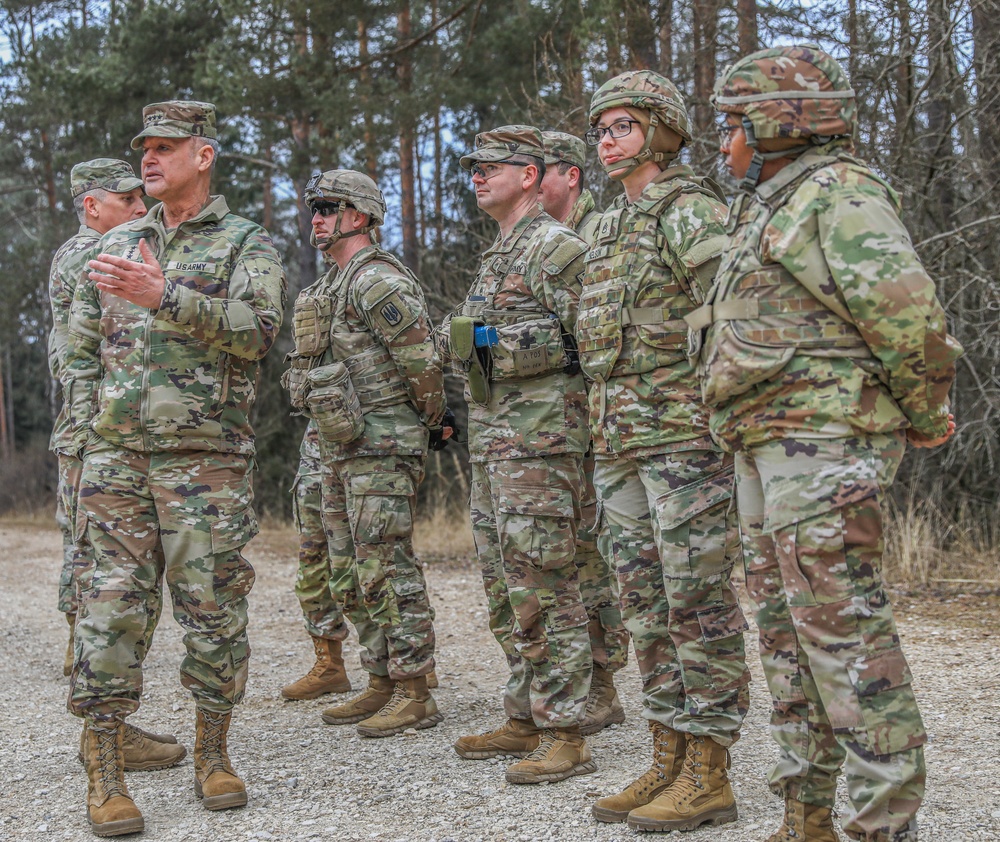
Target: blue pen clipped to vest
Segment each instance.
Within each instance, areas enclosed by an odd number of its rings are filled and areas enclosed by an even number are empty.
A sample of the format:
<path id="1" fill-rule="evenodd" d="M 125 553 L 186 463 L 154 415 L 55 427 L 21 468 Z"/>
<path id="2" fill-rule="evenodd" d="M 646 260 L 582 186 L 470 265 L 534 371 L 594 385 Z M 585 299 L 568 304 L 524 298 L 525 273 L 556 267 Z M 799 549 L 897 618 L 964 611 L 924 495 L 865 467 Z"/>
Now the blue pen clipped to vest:
<path id="1" fill-rule="evenodd" d="M 492 347 L 498 344 L 498 338 L 496 328 L 491 326 L 481 325 L 474 326 L 474 345 L 478 348 Z"/>

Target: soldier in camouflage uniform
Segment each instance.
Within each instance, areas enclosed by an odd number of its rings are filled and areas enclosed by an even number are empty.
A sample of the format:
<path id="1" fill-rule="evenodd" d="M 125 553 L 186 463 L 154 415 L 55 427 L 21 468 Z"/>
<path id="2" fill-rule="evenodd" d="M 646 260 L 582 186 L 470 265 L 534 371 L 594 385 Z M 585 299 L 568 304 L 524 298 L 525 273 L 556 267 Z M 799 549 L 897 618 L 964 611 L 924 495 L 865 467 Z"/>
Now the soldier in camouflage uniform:
<path id="1" fill-rule="evenodd" d="M 175 100 L 143 108 L 144 128 L 131 145 L 143 149 L 142 174 L 147 195 L 160 200 L 143 218 L 111 230 L 95 248 L 88 282 L 77 285 L 69 326 L 69 347 L 64 380 L 75 447 L 85 449 L 75 533 L 94 548 L 94 566 L 81 584 L 76 660 L 71 680 L 70 711 L 86 719 L 87 806 L 92 828 L 99 836 L 140 832 L 144 821 L 123 780 L 122 721 L 140 706 L 143 660 L 151 635 L 150 618 L 160 610 L 160 579 L 166 577 L 175 617 L 185 630 L 181 680 L 196 702 L 195 792 L 208 810 L 244 806 L 247 791 L 229 762 L 226 744 L 232 709 L 243 697 L 248 671 L 247 599 L 255 574 L 240 551 L 257 531 L 249 476 L 255 446 L 249 419 L 255 396 L 259 361 L 271 348 L 281 323 L 285 283 L 279 256 L 264 229 L 230 212 L 223 197 L 210 195 L 211 172 L 217 153 L 214 105 Z"/>
<path id="2" fill-rule="evenodd" d="M 49 292 L 53 323 L 49 339 L 49 365 L 53 379 L 61 379 L 65 368 L 70 311 L 76 288 L 86 269 L 86 260 L 102 235 L 118 225 L 143 216 L 146 211 L 142 199 L 142 184 L 128 163 L 116 159 L 100 158 L 75 165 L 71 172 L 71 189 L 74 207 L 81 225 L 80 230 L 55 253 L 50 272 Z M 64 554 L 59 586 L 59 610 L 65 612 L 70 628 L 69 642 L 64 663 L 64 675 L 71 675 L 74 657 L 74 629 L 77 613 L 79 580 L 91 566 L 93 551 L 85 541 L 77 542 L 74 537 L 79 483 L 83 463 L 71 429 L 68 404 L 64 402 L 56 420 L 49 446 L 57 455 L 59 470 L 59 494 L 57 517 L 63 536 Z M 123 737 L 125 770 L 159 770 L 174 765 L 187 754 L 172 735 L 160 736 L 126 723 Z M 150 631 L 155 627 L 159 615 L 157 611 L 148 618 Z"/>
<path id="3" fill-rule="evenodd" d="M 581 363 L 590 380 L 590 416 L 596 458 L 595 485 L 610 539 L 625 625 L 631 634 L 643 683 L 643 708 L 653 736 L 653 766 L 621 793 L 597 800 L 592 813 L 601 821 L 625 821 L 636 830 L 682 830 L 734 821 L 738 814 L 728 775 L 728 747 L 736 740 L 749 703 L 743 632 L 747 627 L 730 580 L 739 552 L 738 527 L 732 505 L 733 460 L 712 443 L 694 371 L 686 356 L 687 331 L 683 317 L 703 302 L 711 287 L 724 243 L 725 203 L 716 184 L 675 160 L 684 143 L 692 138 L 683 100 L 672 82 L 649 70 L 623 73 L 604 84 L 591 99 L 589 142 L 597 147 L 604 170 L 626 190 L 603 215 L 587 258 L 577 331 Z"/>
<path id="4" fill-rule="evenodd" d="M 428 675 L 434 668 L 434 628 L 422 567 L 411 546 L 416 490 L 422 480 L 428 445 L 438 446 L 450 435 L 452 423 L 442 424 L 446 411 L 442 372 L 420 283 L 392 254 L 375 245 L 371 232 L 383 223 L 386 203 L 371 178 L 350 170 L 332 170 L 312 178 L 303 197 L 312 212 L 313 243 L 337 265 L 299 296 L 295 306 L 295 348 L 285 380 L 294 407 L 307 412 L 318 428 L 323 466 L 323 521 L 328 541 L 333 593 L 358 631 L 370 685 L 357 699 L 325 710 L 321 718 L 329 724 L 357 724 L 359 734 L 384 738 L 411 728 L 428 729 L 444 719 L 428 689 Z"/>
<path id="5" fill-rule="evenodd" d="M 724 115 L 721 152 L 743 192 L 732 207 L 727 228 L 731 236 L 712 302 L 690 318 L 692 327 L 705 332 L 699 372 L 715 438 L 736 455 L 737 488 L 749 593 L 760 632 L 760 652 L 773 703 L 771 732 L 781 750 L 770 784 L 785 800 L 785 821 L 768 842 L 836 841 L 831 816 L 840 768 L 845 766 L 851 806 L 843 825 L 850 838 L 875 842 L 915 842 L 925 777 L 922 746 L 926 738 L 882 578 L 884 499 L 908 442 L 917 447 L 943 443 L 955 429 L 946 401 L 960 347 L 946 334 L 945 315 L 900 218 L 895 191 L 851 154 L 856 123 L 856 98 L 840 65 L 815 46 L 765 49 L 734 63 L 716 83 L 713 103 Z"/>
<path id="6" fill-rule="evenodd" d="M 459 738 L 454 748 L 466 760 L 513 754 L 525 758 L 507 769 L 507 781 L 526 784 L 561 780 L 597 769 L 580 729 L 591 682 L 592 661 L 587 613 L 581 599 L 575 551 L 584 493 L 582 457 L 588 446 L 584 385 L 571 335 L 576 318 L 585 243 L 540 208 L 538 190 L 545 170 L 541 132 L 529 126 L 506 126 L 477 135 L 475 151 L 461 158 L 461 165 L 471 172 L 478 205 L 499 224 L 499 236 L 483 256 L 479 272 L 463 305 L 442 326 L 439 334 L 451 360 L 466 372 L 472 466 L 471 519 L 488 601 L 490 627 L 512 667 L 504 702 L 509 720 L 496 731 Z"/>
<path id="7" fill-rule="evenodd" d="M 300 448 L 300 459 L 292 490 L 293 518 L 299 537 L 299 563 L 294 591 L 301 605 L 306 629 L 313 643 L 316 659 L 314 665 L 305 676 L 282 689 L 283 698 L 294 700 L 314 699 L 323 694 L 349 692 L 352 688 L 344 667 L 342 644 L 348 634 L 343 612 L 331 589 L 331 570 L 326 535 L 322 520 L 322 467 L 319 434 L 314 422 L 310 421 L 303 436 Z"/>
<path id="8" fill-rule="evenodd" d="M 627 663 L 629 638 L 621 619 L 616 578 L 610 568 L 611 551 L 607 531 L 598 534 L 597 499 L 594 487 L 594 454 L 591 446 L 585 454 L 583 462 L 585 489 L 581 507 L 582 515 L 577 539 L 576 556 L 581 597 L 588 613 L 593 666 L 593 676 L 585 715 L 581 723 L 581 733 L 585 735 L 595 733 L 612 724 L 624 722 L 625 715 L 613 683 L 613 675 Z M 584 187 L 585 143 L 579 138 L 565 132 L 543 131 L 546 170 L 539 189 L 541 206 L 553 218 L 574 230 L 588 244 L 592 243 L 601 214 L 596 211 L 593 195 Z M 604 539 L 605 545 L 599 550 L 598 539 Z"/>

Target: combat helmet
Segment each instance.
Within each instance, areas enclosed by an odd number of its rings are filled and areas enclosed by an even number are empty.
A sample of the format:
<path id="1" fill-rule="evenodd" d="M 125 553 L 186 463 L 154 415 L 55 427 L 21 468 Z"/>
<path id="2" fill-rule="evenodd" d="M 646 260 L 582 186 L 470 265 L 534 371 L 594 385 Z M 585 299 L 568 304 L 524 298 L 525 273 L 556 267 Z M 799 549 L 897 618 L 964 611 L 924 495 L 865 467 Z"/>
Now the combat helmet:
<path id="1" fill-rule="evenodd" d="M 857 105 L 854 91 L 841 65 L 816 45 L 799 45 L 763 49 L 743 58 L 728 67 L 716 82 L 711 101 L 717 111 L 741 115 L 748 145 L 755 151 L 747 175 L 740 187 L 751 190 L 756 186 L 764 161 L 780 157 L 794 157 L 813 145 L 823 145 L 838 137 L 850 137 L 856 128 Z M 758 147 L 759 140 L 802 140 L 802 148 L 762 153 Z"/>
<path id="2" fill-rule="evenodd" d="M 624 178 L 642 164 L 650 160 L 658 164 L 669 162 L 680 150 L 653 149 L 658 126 L 664 126 L 680 136 L 683 144 L 692 140 L 690 121 L 683 98 L 674 84 L 661 74 L 648 70 L 626 71 L 605 82 L 592 97 L 589 115 L 591 127 L 596 126 L 601 114 L 610 109 L 618 107 L 640 109 L 649 113 L 649 123 L 642 148 L 633 158 L 615 162 L 616 179 Z M 600 136 L 592 129 L 586 136 L 589 144 L 596 145 Z"/>
<path id="3" fill-rule="evenodd" d="M 386 206 L 382 192 L 369 176 L 353 170 L 339 169 L 314 174 L 307 183 L 303 195 L 304 202 L 314 213 L 317 203 L 325 202 L 337 205 L 338 217 L 335 229 L 325 243 L 317 243 L 313 234 L 313 245 L 324 250 L 343 237 L 367 234 L 384 222 Z M 340 229 L 343 209 L 352 207 L 369 217 L 369 224 L 355 231 L 345 234 Z"/>

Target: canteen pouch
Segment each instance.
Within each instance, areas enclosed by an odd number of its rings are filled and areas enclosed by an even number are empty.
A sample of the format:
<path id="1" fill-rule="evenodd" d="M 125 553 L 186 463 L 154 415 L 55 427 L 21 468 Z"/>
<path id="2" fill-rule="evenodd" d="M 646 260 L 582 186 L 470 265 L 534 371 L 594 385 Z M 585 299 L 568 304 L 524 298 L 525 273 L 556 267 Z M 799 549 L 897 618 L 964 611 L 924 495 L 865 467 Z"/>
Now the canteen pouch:
<path id="1" fill-rule="evenodd" d="M 488 359 L 488 350 L 486 355 L 480 353 L 475 344 L 475 333 L 476 323 L 472 318 L 464 316 L 454 316 L 450 323 L 450 343 L 452 355 L 459 363 L 466 375 L 471 399 L 482 406 L 489 403 L 490 396 L 488 366 L 484 364 L 484 356 Z"/>
<path id="2" fill-rule="evenodd" d="M 285 362 L 289 363 L 289 367 L 281 376 L 281 385 L 288 391 L 291 405 L 300 412 L 306 408 L 306 399 L 310 386 L 308 378 L 309 368 L 312 358 L 299 356 L 293 351 L 286 355 Z"/>
<path id="3" fill-rule="evenodd" d="M 308 372 L 309 390 L 306 400 L 310 415 L 315 421 L 320 435 L 325 441 L 333 443 L 348 443 L 356 439 L 363 433 L 365 426 L 363 413 L 346 365 L 342 361 L 315 368 Z"/>
<path id="4" fill-rule="evenodd" d="M 302 356 L 312 357 L 321 355 L 330 345 L 330 333 L 333 317 L 333 299 L 325 296 L 300 295 L 295 302 L 293 310 L 293 331 L 297 353 Z"/>

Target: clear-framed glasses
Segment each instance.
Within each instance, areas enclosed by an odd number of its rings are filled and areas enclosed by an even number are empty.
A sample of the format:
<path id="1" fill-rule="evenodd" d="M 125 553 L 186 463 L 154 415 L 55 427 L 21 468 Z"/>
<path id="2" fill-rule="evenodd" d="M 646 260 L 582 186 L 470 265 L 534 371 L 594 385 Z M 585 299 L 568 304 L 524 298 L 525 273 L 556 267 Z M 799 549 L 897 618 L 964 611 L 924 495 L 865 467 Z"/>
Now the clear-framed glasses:
<path id="1" fill-rule="evenodd" d="M 521 167 L 529 166 L 529 163 L 509 161 L 492 163 L 476 163 L 470 169 L 470 177 L 477 176 L 484 181 L 488 181 L 502 172 L 502 165 Z"/>
<path id="2" fill-rule="evenodd" d="M 598 145 L 606 134 L 609 134 L 612 138 L 617 139 L 623 138 L 631 133 L 633 125 L 641 125 L 638 121 L 626 119 L 615 120 L 611 125 L 604 127 L 595 127 L 588 130 L 584 136 L 587 143 L 592 146 Z"/>
<path id="3" fill-rule="evenodd" d="M 732 124 L 725 122 L 717 125 L 716 129 L 717 129 L 720 146 L 728 146 L 731 142 L 733 132 L 742 128 L 742 124 Z"/>

